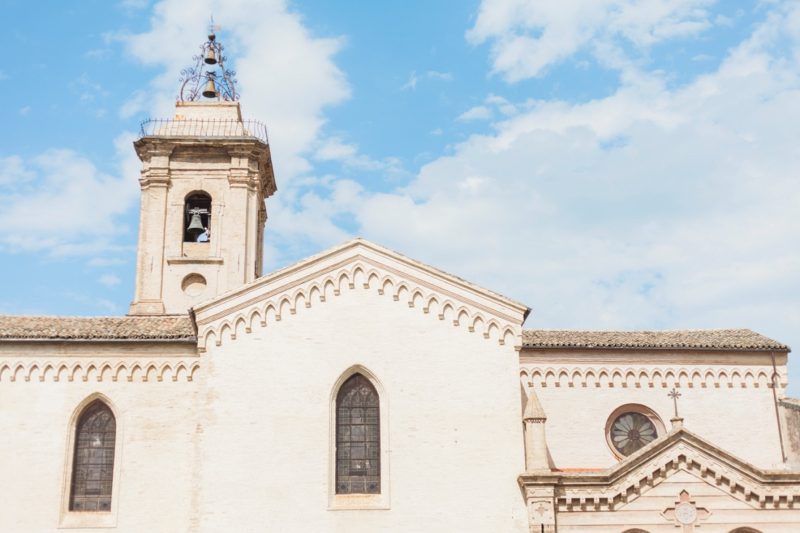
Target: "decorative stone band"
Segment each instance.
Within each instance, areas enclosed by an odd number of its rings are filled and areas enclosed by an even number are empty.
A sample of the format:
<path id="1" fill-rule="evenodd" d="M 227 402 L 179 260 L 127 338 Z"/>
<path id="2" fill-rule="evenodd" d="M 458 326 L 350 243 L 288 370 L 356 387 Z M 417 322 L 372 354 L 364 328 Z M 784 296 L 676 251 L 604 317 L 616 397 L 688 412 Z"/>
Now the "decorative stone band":
<path id="1" fill-rule="evenodd" d="M 417 283 L 397 276 L 381 265 L 363 257 L 358 263 L 347 263 L 320 276 L 316 276 L 287 290 L 283 287 L 274 291 L 261 300 L 243 307 L 233 315 L 211 322 L 198 324 L 198 349 L 202 354 L 210 343 L 220 346 L 225 339 L 235 340 L 238 335 L 250 333 L 255 326 L 264 327 L 296 314 L 298 310 L 322 304 L 339 295 L 346 290 L 371 290 L 378 296 L 391 296 L 393 300 L 410 308 L 419 310 L 455 327 L 465 327 L 470 333 L 477 333 L 502 345 L 513 343 L 518 350 L 521 336 L 520 327 L 513 324 L 513 318 L 496 315 L 476 304 L 470 305 L 452 295 L 421 282 Z"/>
<path id="2" fill-rule="evenodd" d="M 109 361 L 105 360 L 89 361 L 76 361 L 62 360 L 53 362 L 23 361 L 0 361 L 0 382 L 58 382 L 62 381 L 69 382 L 80 381 L 85 382 L 122 381 L 143 383 L 168 381 L 177 382 L 190 382 L 195 379 L 201 364 L 195 360 L 164 361 L 130 360 Z"/>
<path id="3" fill-rule="evenodd" d="M 729 367 L 687 368 L 591 368 L 540 368 L 524 367 L 519 371 L 522 384 L 540 388 L 559 387 L 656 388 L 678 387 L 697 388 L 730 388 L 735 387 L 772 388 L 770 377 L 772 369 L 756 368 L 746 368 L 738 369 Z M 780 375 L 778 386 L 784 388 L 788 385 L 786 375 Z"/>

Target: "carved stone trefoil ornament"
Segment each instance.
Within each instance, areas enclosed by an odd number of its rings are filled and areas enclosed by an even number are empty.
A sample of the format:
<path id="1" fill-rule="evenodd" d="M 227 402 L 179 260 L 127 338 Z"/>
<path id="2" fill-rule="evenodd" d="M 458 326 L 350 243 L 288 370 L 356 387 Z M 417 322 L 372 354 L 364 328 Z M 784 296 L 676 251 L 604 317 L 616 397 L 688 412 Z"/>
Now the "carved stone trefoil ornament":
<path id="1" fill-rule="evenodd" d="M 706 508 L 698 508 L 693 500 L 691 500 L 688 491 L 682 490 L 674 506 L 667 509 L 661 513 L 667 520 L 674 521 L 676 527 L 682 527 L 683 533 L 690 533 L 695 531 L 695 527 L 699 525 L 699 522 L 707 519 L 711 514 Z"/>
<path id="2" fill-rule="evenodd" d="M 201 98 L 229 101 L 237 101 L 239 97 L 235 86 L 236 80 L 234 71 L 227 68 L 225 63 L 227 59 L 223 53 L 224 47 L 217 41 L 215 32 L 219 30 L 219 26 L 215 26 L 212 18 L 209 30 L 208 39 L 201 47 L 201 53 L 192 57 L 195 64 L 182 70 L 180 79 L 181 85 L 178 100 L 182 102 L 202 100 Z"/>

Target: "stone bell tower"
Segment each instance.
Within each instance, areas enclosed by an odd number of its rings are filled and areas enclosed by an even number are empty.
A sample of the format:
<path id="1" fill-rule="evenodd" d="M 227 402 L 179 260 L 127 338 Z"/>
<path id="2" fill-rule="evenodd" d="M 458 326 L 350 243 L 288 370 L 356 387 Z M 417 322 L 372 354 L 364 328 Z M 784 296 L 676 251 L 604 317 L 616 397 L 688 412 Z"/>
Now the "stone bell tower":
<path id="1" fill-rule="evenodd" d="M 131 315 L 185 314 L 191 306 L 254 280 L 262 274 L 263 232 L 266 219 L 265 201 L 276 189 L 266 129 L 261 123 L 242 119 L 232 71 L 226 69 L 222 48 L 212 31 L 193 67 L 183 71 L 181 92 L 173 118 L 144 121 L 140 137 L 133 145 L 143 164 L 140 177 L 141 203 L 135 296 L 129 311 Z"/>

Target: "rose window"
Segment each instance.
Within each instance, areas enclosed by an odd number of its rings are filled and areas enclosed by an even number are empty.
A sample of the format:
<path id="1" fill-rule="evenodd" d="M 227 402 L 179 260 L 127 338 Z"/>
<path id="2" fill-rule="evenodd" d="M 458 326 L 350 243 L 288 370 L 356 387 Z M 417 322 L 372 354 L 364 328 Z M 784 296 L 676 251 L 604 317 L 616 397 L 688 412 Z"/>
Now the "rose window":
<path id="1" fill-rule="evenodd" d="M 610 432 L 611 441 L 617 452 L 625 456 L 628 456 L 653 441 L 657 438 L 657 431 L 655 426 L 651 419 L 641 413 L 633 412 L 628 412 L 622 414 L 616 418 L 612 424 Z"/>

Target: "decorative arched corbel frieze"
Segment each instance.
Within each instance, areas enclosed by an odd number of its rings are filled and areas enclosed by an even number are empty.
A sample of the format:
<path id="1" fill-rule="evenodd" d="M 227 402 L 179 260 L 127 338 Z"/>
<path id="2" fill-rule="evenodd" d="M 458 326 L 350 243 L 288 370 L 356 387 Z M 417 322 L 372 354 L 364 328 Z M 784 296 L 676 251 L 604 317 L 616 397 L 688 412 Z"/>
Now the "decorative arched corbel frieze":
<path id="1" fill-rule="evenodd" d="M 325 304 L 346 290 L 357 291 L 370 291 L 377 296 L 388 297 L 413 311 L 459 327 L 502 345 L 513 345 L 519 347 L 521 335 L 521 325 L 515 323 L 513 318 L 496 314 L 487 309 L 461 302 L 429 286 L 399 277 L 393 273 L 362 262 L 354 262 L 278 291 L 215 319 L 198 320 L 198 351 L 205 352 L 210 345 L 221 346 L 224 342 L 236 340 L 237 336 L 250 333 L 256 325 L 269 328 L 272 323 L 287 319 L 291 316 L 318 305 Z"/>
<path id="2" fill-rule="evenodd" d="M 84 382 L 88 383 L 125 381 L 132 382 L 159 382 L 164 381 L 179 382 L 190 382 L 194 380 L 200 365 L 199 361 L 146 361 L 134 360 L 124 361 L 102 360 L 83 362 L 63 360 L 59 361 L 4 362 L 0 363 L 0 383 L 25 382 Z"/>
<path id="3" fill-rule="evenodd" d="M 609 367 L 589 368 L 583 367 L 571 368 L 522 365 L 520 373 L 523 384 L 541 388 L 552 387 L 577 387 L 666 388 L 670 387 L 683 388 L 768 388 L 772 386 L 769 379 L 769 370 L 762 368 L 746 368 L 737 370 L 715 367 L 688 369 L 684 367 L 677 369 L 666 367 L 661 368 Z"/>

